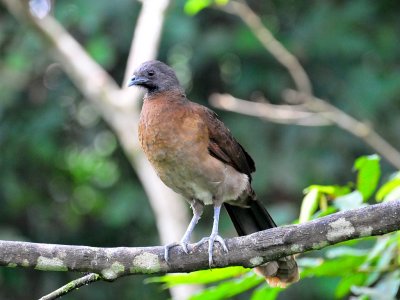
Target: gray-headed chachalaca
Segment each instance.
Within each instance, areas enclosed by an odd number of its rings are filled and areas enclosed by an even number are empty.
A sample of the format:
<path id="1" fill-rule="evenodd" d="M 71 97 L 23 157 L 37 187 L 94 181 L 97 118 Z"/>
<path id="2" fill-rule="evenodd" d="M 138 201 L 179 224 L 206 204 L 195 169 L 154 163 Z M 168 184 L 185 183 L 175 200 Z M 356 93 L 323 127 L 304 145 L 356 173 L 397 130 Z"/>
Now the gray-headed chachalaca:
<path id="1" fill-rule="evenodd" d="M 221 122 L 213 111 L 201 105 L 189 101 L 172 68 L 159 61 L 149 61 L 142 64 L 134 73 L 128 86 L 136 85 L 146 89 L 139 125 L 139 139 L 146 156 L 163 182 L 169 187 L 186 198 L 193 210 L 193 217 L 180 243 L 184 251 L 188 252 L 187 246 L 192 232 L 203 212 L 204 205 L 214 205 L 214 221 L 210 237 L 199 242 L 209 241 L 209 264 L 213 265 L 213 247 L 215 242 L 219 242 L 225 251 L 228 251 L 224 241 L 218 232 L 218 225 L 221 206 L 224 205 L 239 235 L 245 235 L 277 226 L 270 215 L 257 199 L 254 191 L 251 186 L 251 173 L 255 171 L 254 161 L 232 135 L 228 128 Z M 258 272 L 265 276 L 271 286 L 284 286 L 299 279 L 298 266 L 292 255 L 263 265 L 256 268 Z M 177 243 L 165 246 L 165 258 L 168 262 L 168 250 Z"/>

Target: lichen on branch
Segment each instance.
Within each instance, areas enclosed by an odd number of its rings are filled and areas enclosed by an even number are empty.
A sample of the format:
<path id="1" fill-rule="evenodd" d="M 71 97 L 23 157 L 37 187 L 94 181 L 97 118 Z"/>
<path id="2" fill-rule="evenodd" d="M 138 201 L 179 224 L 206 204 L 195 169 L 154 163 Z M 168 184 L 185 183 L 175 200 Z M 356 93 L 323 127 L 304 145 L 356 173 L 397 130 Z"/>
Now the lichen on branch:
<path id="1" fill-rule="evenodd" d="M 217 245 L 215 249 L 215 267 L 224 267 L 238 265 L 246 267 L 253 267 L 275 259 L 289 255 L 323 248 L 344 241 L 369 236 L 379 235 L 400 230 L 400 200 L 398 200 L 345 211 L 337 213 L 305 223 L 274 228 L 241 237 L 230 238 L 225 241 L 230 252 L 226 253 Z M 197 248 L 191 246 L 188 255 L 179 247 L 171 248 L 169 264 L 164 261 L 164 250 L 163 246 L 149 247 L 125 247 L 107 248 L 46 244 L 11 241 L 0 241 L 0 265 L 8 267 L 22 267 L 46 271 L 62 271 L 85 272 L 99 274 L 103 280 L 112 281 L 123 276 L 137 274 L 158 274 L 180 272 L 189 272 L 209 268 L 208 261 L 207 244 Z"/>

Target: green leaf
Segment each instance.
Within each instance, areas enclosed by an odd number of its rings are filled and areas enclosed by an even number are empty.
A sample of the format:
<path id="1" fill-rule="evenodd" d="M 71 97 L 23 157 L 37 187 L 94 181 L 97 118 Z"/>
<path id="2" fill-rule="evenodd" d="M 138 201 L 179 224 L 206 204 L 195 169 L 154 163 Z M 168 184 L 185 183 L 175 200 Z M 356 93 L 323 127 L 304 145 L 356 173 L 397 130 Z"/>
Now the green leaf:
<path id="1" fill-rule="evenodd" d="M 213 0 L 215 1 L 209 0 L 188 0 L 185 5 L 184 8 L 185 13 L 189 15 L 194 15 L 201 11 L 202 10 L 210 6 L 215 3 L 217 5 L 221 6 L 225 5 L 230 1 L 228 0 Z"/>
<path id="2" fill-rule="evenodd" d="M 379 163 L 381 158 L 377 155 L 372 155 L 368 156 L 363 156 L 359 158 L 355 162 L 354 169 L 358 171 L 357 180 L 357 190 L 359 190 L 363 196 L 365 202 L 374 192 L 378 184 L 381 173 L 380 165 Z"/>
<path id="3" fill-rule="evenodd" d="M 310 191 L 314 189 L 318 190 L 319 192 L 333 197 L 336 197 L 347 194 L 351 191 L 349 187 L 347 186 L 329 185 L 323 186 L 325 185 L 311 185 L 304 190 L 304 193 L 308 193 Z"/>
<path id="4" fill-rule="evenodd" d="M 391 240 L 390 235 L 388 235 L 384 236 L 378 237 L 376 242 L 374 246 L 370 249 L 366 262 L 362 267 L 368 267 L 371 262 L 375 261 L 377 257 L 378 257 L 384 252 L 387 247 L 392 241 L 392 238 Z"/>
<path id="5" fill-rule="evenodd" d="M 400 187 L 400 172 L 396 172 L 389 181 L 382 185 L 376 194 L 376 200 L 380 202 L 384 200 L 392 191 Z"/>
<path id="6" fill-rule="evenodd" d="M 262 285 L 260 288 L 256 289 L 252 295 L 251 300 L 275 300 L 279 294 L 283 289 L 281 288 L 272 288 L 267 285 Z"/>
<path id="7" fill-rule="evenodd" d="M 397 244 L 397 248 L 400 249 L 400 232 L 396 232 L 398 233 L 394 233 L 393 235 L 395 239 Z M 397 264 L 400 265 L 400 255 L 398 255 L 397 260 Z"/>
<path id="8" fill-rule="evenodd" d="M 346 195 L 341 196 L 335 199 L 334 203 L 335 207 L 336 207 L 341 211 L 357 208 L 366 204 L 363 204 L 363 196 L 358 190 L 350 193 Z"/>
<path id="9" fill-rule="evenodd" d="M 217 286 L 206 289 L 199 293 L 188 298 L 192 300 L 207 299 L 230 299 L 234 296 L 244 292 L 264 282 L 264 278 L 261 277 L 252 272 L 237 279 L 236 279 L 221 283 Z"/>
<path id="10" fill-rule="evenodd" d="M 350 291 L 353 286 L 356 286 L 361 285 L 365 282 L 366 274 L 362 273 L 354 273 L 356 274 L 351 274 L 346 276 L 344 275 L 340 281 L 336 289 L 335 294 L 335 298 L 339 299 L 343 299 Z"/>
<path id="11" fill-rule="evenodd" d="M 205 8 L 211 5 L 213 1 L 209 0 L 188 0 L 185 5 L 184 8 L 185 13 L 189 14 L 190 15 L 194 15 L 196 14 Z"/>
<path id="12" fill-rule="evenodd" d="M 308 193 L 305 196 L 302 202 L 299 219 L 299 223 L 303 223 L 309 221 L 318 208 L 318 206 L 320 194 L 317 188 L 311 188 L 313 189 L 309 189 Z"/>
<path id="13" fill-rule="evenodd" d="M 388 193 L 384 199 L 385 203 L 387 201 L 392 201 L 399 200 L 400 198 L 400 187 L 398 187 L 394 189 L 389 193 Z"/>
<path id="14" fill-rule="evenodd" d="M 360 249 L 354 247 L 344 246 L 336 246 L 338 247 L 333 247 L 328 249 L 326 253 L 327 258 L 331 259 L 343 256 L 361 256 L 365 257 L 367 256 L 369 252 L 368 250 Z"/>
<path id="15" fill-rule="evenodd" d="M 329 215 L 333 213 L 337 212 L 337 208 L 332 206 L 329 206 L 325 211 L 321 211 L 316 213 L 313 217 L 313 219 L 318 218 Z"/>
<path id="16" fill-rule="evenodd" d="M 390 273 L 383 277 L 373 288 L 368 287 L 356 286 L 352 286 L 351 291 L 356 295 L 365 295 L 369 297 L 369 299 L 376 300 L 382 299 L 393 300 L 397 299 L 396 295 L 398 291 L 400 284 L 400 270 L 395 271 Z"/>
<path id="17" fill-rule="evenodd" d="M 167 287 L 185 284 L 206 284 L 215 282 L 239 276 L 247 273 L 251 270 L 249 269 L 238 266 L 236 267 L 220 268 L 216 269 L 196 271 L 195 272 L 178 274 L 170 274 L 163 276 L 150 278 L 146 280 L 146 283 L 165 283 Z"/>
<path id="18" fill-rule="evenodd" d="M 396 251 L 395 251 L 397 247 L 396 243 L 392 242 L 384 251 L 381 256 L 380 255 L 377 263 L 375 267 L 372 267 L 377 270 L 375 271 L 370 273 L 366 282 L 366 285 L 370 285 L 374 283 L 388 267 L 392 261 L 396 254 Z"/>
<path id="19" fill-rule="evenodd" d="M 301 257 L 296 259 L 297 261 L 298 266 L 301 268 L 313 268 L 319 266 L 324 263 L 324 259 L 317 257 L 319 258 L 309 257 Z"/>
<path id="20" fill-rule="evenodd" d="M 221 6 L 225 5 L 230 1 L 228 0 L 215 0 L 215 2 L 216 4 Z"/>
<path id="21" fill-rule="evenodd" d="M 357 273 L 358 268 L 365 260 L 365 256 L 353 256 L 347 255 L 349 256 L 342 256 L 336 259 L 333 259 L 326 261 L 319 266 L 305 269 L 302 271 L 301 275 L 303 278 L 317 276 L 317 277 L 326 276 L 337 276 L 341 277 L 344 274 Z"/>

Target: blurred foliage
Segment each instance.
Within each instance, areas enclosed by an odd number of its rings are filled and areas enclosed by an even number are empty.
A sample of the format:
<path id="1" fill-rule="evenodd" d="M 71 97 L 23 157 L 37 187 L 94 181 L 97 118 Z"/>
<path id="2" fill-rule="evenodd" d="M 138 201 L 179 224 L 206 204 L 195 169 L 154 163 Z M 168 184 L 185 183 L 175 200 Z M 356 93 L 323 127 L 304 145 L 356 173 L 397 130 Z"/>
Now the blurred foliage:
<path id="1" fill-rule="evenodd" d="M 354 299 L 377 300 L 381 299 L 394 300 L 400 295 L 400 262 L 399 258 L 400 248 L 400 231 L 378 237 L 370 237 L 341 243 L 323 250 L 324 255 L 319 257 L 317 253 L 303 254 L 298 259 L 301 281 L 286 290 L 268 287 L 263 278 L 255 274 L 252 270 L 239 267 L 233 267 L 194 272 L 186 275 L 169 274 L 158 278 L 153 278 L 150 282 L 161 282 L 167 287 L 183 284 L 190 284 L 199 283 L 204 284 L 217 283 L 192 296 L 190 299 L 230 299 L 234 296 L 246 292 L 248 299 L 279 299 L 281 294 L 285 299 L 285 292 L 291 295 L 291 289 L 298 285 L 305 286 L 304 281 L 308 278 L 339 278 L 331 294 L 325 292 L 325 299 L 343 299 L 352 294 Z M 381 195 L 385 189 L 384 201 L 390 201 L 396 199 L 391 196 L 400 186 L 400 182 L 396 181 L 397 174 L 377 190 L 377 182 L 380 178 L 380 168 L 378 155 L 359 157 L 354 164 L 357 171 L 357 181 L 344 186 L 311 186 L 305 190 L 306 194 L 303 200 L 300 216 L 300 221 L 308 221 L 333 212 L 346 210 L 367 205 L 366 202 L 372 194 Z M 365 178 L 365 173 L 375 180 L 366 188 L 365 182 L 359 178 Z M 389 184 L 393 189 L 388 190 Z M 363 191 L 367 189 L 368 195 Z M 292 295 L 286 299 L 292 299 Z"/>
<path id="2" fill-rule="evenodd" d="M 0 213 L 0 239 L 100 246 L 138 246 L 158 244 L 155 223 L 143 189 L 122 151 L 114 134 L 100 118 L 95 108 L 85 101 L 52 57 L 49 47 L 29 28 L 19 23 L 0 5 Z M 325 98 L 355 117 L 367 120 L 396 148 L 400 148 L 399 132 L 400 124 L 400 46 L 398 42 L 400 2 L 384 0 L 326 1 L 250 1 L 250 5 L 281 42 L 298 57 L 311 77 L 316 95 Z M 353 183 L 340 187 L 325 185 L 334 182 L 349 182 L 352 177 L 348 171 L 356 157 L 370 153 L 370 149 L 346 133 L 334 127 L 310 128 L 272 124 L 254 118 L 223 112 L 217 112 L 256 161 L 257 171 L 254 177 L 254 185 L 260 199 L 265 199 L 272 214 L 278 223 L 290 222 L 296 218 L 303 187 L 311 185 L 303 218 L 308 219 L 353 205 L 365 205 L 375 189 L 368 185 L 381 177 L 374 170 L 369 170 Z M 169 9 L 160 48 L 159 58 L 173 66 L 192 100 L 207 104 L 207 97 L 213 92 L 227 92 L 244 99 L 256 99 L 263 95 L 274 103 L 281 103 L 281 91 L 293 85 L 286 71 L 265 51 L 246 26 L 237 18 L 212 7 L 202 9 L 214 1 L 177 0 Z M 54 1 L 53 14 L 85 48 L 117 81 L 121 82 L 140 4 L 131 0 L 109 1 Z M 328 299 L 345 295 L 354 283 L 360 288 L 352 288 L 353 295 L 370 295 L 382 288 L 393 290 L 399 275 L 392 271 L 381 277 L 380 270 L 393 262 L 386 250 L 392 247 L 397 252 L 393 236 L 379 239 L 362 242 L 366 249 L 377 248 L 375 257 L 346 254 L 309 260 L 310 267 L 304 269 L 306 279 L 279 294 L 278 299 Z M 19 299 L 36 298 L 55 289 L 78 275 L 0 268 L 0 299 Z M 69 295 L 64 299 L 107 299 L 117 296 L 121 299 L 166 299 L 167 291 L 143 285 L 143 276 L 124 278 L 112 284 L 99 283 Z M 263 286 L 240 296 L 233 295 L 259 283 L 259 278 L 249 274 L 234 279 L 233 286 L 226 285 L 207 292 L 211 298 L 224 289 L 232 292 L 231 298 L 272 299 L 280 292 Z M 400 195 L 398 173 L 384 180 L 376 195 L 378 201 L 387 201 Z M 328 274 L 317 262 L 326 260 L 346 265 L 345 273 Z M 235 232 L 227 218 L 222 218 L 221 229 L 226 237 Z M 203 220 L 195 238 L 207 235 L 210 229 Z M 368 159 L 355 165 L 359 175 L 366 165 L 377 165 Z M 382 174 L 392 173 L 393 169 L 381 160 Z M 355 273 L 347 270 L 359 270 L 362 258 L 367 271 Z M 317 278 L 317 273 L 334 277 Z M 203 219 L 211 221 L 211 214 L 206 214 Z M 375 179 L 367 172 L 374 172 Z"/>
<path id="3" fill-rule="evenodd" d="M 213 4 L 219 5 L 222 6 L 226 5 L 229 1 L 230 0 L 213 0 L 215 1 L 207 0 L 187 0 L 184 7 L 184 11 L 188 14 L 190 15 L 194 15 Z"/>

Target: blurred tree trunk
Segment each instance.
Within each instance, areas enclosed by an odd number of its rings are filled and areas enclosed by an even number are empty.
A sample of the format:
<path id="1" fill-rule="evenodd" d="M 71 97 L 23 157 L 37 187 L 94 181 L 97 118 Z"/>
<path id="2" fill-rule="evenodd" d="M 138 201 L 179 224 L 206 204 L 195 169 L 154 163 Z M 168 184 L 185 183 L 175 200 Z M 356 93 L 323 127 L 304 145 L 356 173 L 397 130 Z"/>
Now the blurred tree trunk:
<path id="1" fill-rule="evenodd" d="M 187 206 L 179 196 L 165 186 L 159 179 L 140 150 L 137 137 L 137 127 L 139 115 L 141 94 L 135 89 L 126 90 L 126 83 L 136 66 L 145 61 L 156 58 L 166 12 L 170 2 L 169 0 L 143 1 L 141 11 L 135 29 L 123 84 L 120 88 L 104 69 L 93 60 L 76 40 L 51 16 L 40 19 L 30 15 L 28 7 L 28 1 L 10 0 L 1 0 L 8 10 L 22 23 L 27 23 L 37 31 L 42 38 L 51 46 L 56 58 L 61 64 L 68 75 L 88 101 L 94 104 L 104 119 L 115 132 L 123 149 L 140 179 L 147 194 L 155 215 L 160 239 L 163 244 L 179 240 L 185 231 L 186 225 L 189 221 Z M 185 299 L 196 291 L 199 287 L 187 286 L 172 288 L 171 293 L 174 299 Z"/>

